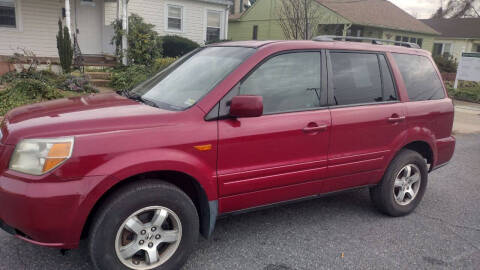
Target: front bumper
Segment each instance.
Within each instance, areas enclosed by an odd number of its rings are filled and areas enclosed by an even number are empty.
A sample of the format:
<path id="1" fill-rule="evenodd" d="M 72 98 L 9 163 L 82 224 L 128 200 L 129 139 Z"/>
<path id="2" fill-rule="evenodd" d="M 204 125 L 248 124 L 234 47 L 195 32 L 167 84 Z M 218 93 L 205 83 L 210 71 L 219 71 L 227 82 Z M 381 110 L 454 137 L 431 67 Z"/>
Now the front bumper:
<path id="1" fill-rule="evenodd" d="M 91 208 L 85 206 L 85 200 L 92 184 L 101 181 L 102 177 L 88 177 L 74 180 L 49 182 L 44 179 L 42 181 L 25 179 L 8 171 L 0 175 L 0 228 L 24 240 L 38 245 L 68 249 L 77 248 L 82 230 Z"/>

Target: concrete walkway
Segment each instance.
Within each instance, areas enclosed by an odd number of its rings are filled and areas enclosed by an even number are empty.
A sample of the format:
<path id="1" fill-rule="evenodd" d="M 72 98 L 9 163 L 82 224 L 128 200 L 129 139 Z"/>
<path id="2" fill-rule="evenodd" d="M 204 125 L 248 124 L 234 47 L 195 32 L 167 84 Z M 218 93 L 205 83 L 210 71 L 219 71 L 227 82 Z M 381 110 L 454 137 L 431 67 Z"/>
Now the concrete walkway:
<path id="1" fill-rule="evenodd" d="M 460 101 L 454 101 L 455 107 L 455 116 L 453 128 L 453 132 L 456 134 L 461 134 L 480 133 L 480 104 L 473 103 Z"/>

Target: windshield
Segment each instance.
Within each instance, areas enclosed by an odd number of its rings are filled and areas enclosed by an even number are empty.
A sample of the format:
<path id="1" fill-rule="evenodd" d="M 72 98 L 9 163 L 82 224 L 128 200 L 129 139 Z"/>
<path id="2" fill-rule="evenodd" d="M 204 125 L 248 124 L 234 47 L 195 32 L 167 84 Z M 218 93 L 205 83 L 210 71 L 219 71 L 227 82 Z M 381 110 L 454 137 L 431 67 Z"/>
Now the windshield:
<path id="1" fill-rule="evenodd" d="M 143 83 L 134 88 L 131 92 L 132 95 L 136 96 L 147 104 L 170 110 L 184 110 L 194 105 L 255 51 L 254 49 L 241 47 L 206 47 L 197 50 L 179 59 L 169 67 Z"/>

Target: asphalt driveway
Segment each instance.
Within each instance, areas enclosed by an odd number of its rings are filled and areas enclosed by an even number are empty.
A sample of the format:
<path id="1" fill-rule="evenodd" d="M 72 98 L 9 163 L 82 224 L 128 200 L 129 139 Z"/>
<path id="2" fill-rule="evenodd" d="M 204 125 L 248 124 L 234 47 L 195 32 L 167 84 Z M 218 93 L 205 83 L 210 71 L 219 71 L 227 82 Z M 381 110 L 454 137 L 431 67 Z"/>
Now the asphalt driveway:
<path id="1" fill-rule="evenodd" d="M 406 217 L 392 218 L 381 215 L 373 209 L 366 190 L 353 192 L 231 217 L 220 220 L 212 239 L 200 241 L 197 248 L 184 269 L 253 269 L 276 270 L 299 269 L 383 269 L 387 268 L 404 269 L 480 269 L 480 134 L 457 135 L 457 146 L 455 156 L 449 165 L 438 170 L 430 175 L 428 188 L 423 201 L 414 213 Z M 0 232 L 0 269 L 92 269 L 84 250 L 74 250 L 63 256 L 57 250 L 33 246 Z"/>

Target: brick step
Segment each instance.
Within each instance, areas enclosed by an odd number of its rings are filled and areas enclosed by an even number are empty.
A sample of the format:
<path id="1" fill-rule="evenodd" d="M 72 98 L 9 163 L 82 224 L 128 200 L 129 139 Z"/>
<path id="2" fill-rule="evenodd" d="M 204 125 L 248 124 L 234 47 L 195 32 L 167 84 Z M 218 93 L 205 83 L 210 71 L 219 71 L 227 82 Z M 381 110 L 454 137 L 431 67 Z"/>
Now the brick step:
<path id="1" fill-rule="evenodd" d="M 95 79 L 110 80 L 112 75 L 111 73 L 107 72 L 86 72 L 85 75 L 87 75 L 90 79 L 94 80 Z"/>
<path id="2" fill-rule="evenodd" d="M 91 79 L 90 82 L 93 86 L 100 87 L 105 87 L 109 86 L 109 85 L 111 81 L 106 79 Z"/>

